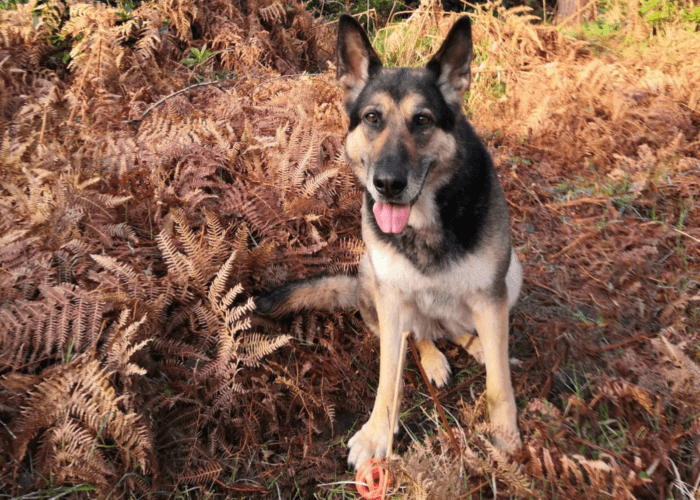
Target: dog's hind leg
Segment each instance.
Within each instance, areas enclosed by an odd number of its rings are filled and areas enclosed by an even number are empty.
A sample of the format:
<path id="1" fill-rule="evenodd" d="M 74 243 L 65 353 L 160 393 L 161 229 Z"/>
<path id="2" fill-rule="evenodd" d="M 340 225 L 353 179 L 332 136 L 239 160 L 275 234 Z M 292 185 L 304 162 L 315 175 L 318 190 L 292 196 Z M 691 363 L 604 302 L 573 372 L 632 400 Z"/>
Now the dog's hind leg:
<path id="1" fill-rule="evenodd" d="M 505 440 L 495 436 L 494 444 L 510 452 L 521 445 L 517 427 L 517 412 L 511 380 L 508 353 L 508 306 L 506 298 L 499 300 L 491 300 L 483 302 L 473 309 L 473 319 L 482 345 L 486 368 L 486 396 L 492 427 L 501 429 L 514 438 Z"/>
<path id="2" fill-rule="evenodd" d="M 508 308 L 511 309 L 517 300 L 519 295 L 522 283 L 522 266 L 514 249 L 511 252 L 510 262 L 507 275 L 506 276 L 506 283 L 508 295 Z"/>
<path id="3" fill-rule="evenodd" d="M 455 338 L 455 342 L 460 345 L 475 358 L 477 362 L 484 366 L 485 362 L 484 353 L 480 338 L 476 335 L 471 333 L 464 333 L 459 335 Z"/>
<path id="4" fill-rule="evenodd" d="M 446 385 L 451 374 L 451 370 L 448 362 L 445 356 L 435 345 L 433 341 L 425 339 L 421 339 L 416 342 L 417 347 L 420 354 L 420 360 L 428 378 L 436 387 L 440 388 Z"/>

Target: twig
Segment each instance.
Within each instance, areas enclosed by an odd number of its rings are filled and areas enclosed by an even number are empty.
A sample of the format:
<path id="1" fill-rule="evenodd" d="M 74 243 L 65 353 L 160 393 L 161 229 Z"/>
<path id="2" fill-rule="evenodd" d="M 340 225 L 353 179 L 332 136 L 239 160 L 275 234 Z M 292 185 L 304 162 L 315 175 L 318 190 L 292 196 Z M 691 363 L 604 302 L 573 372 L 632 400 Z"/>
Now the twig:
<path id="1" fill-rule="evenodd" d="M 540 207 L 545 208 L 545 205 L 541 201 L 535 192 L 528 188 L 523 181 L 519 177 L 516 172 L 513 172 L 513 177 L 521 184 L 519 185 L 511 179 L 507 177 L 506 179 L 514 185 L 525 191 L 529 195 L 536 200 Z"/>
<path id="2" fill-rule="evenodd" d="M 674 485 L 684 497 L 689 499 L 693 498 L 690 492 L 687 487 L 683 482 L 681 478 L 677 467 L 673 461 L 669 459 L 669 462 L 672 467 L 674 474 Z"/>
<path id="3" fill-rule="evenodd" d="M 459 497 L 461 499 L 466 499 L 471 498 L 471 495 L 479 491 L 484 487 L 489 485 L 488 481 L 482 483 L 468 492 L 466 494 Z"/>
<path id="4" fill-rule="evenodd" d="M 596 234 L 593 232 L 587 232 L 579 236 L 573 241 L 551 257 L 551 259 L 554 259 L 565 253 L 569 250 L 577 245 L 587 238 L 588 238 Z"/>
<path id="5" fill-rule="evenodd" d="M 559 23 L 558 26 L 560 28 L 564 26 L 574 20 L 575 18 L 578 19 L 581 13 L 586 9 L 591 7 L 591 3 L 595 6 L 595 2 L 591 2 L 586 2 L 583 6 L 579 7 L 576 11 L 566 18 Z M 580 18 L 579 21 L 580 23 Z"/>
<path id="6" fill-rule="evenodd" d="M 0 419 L 0 424 L 2 424 L 10 435 L 11 435 L 13 439 L 14 439 L 18 438 L 16 436 L 8 426 L 1 420 Z"/>
<path id="7" fill-rule="evenodd" d="M 590 273 L 585 267 L 579 264 L 578 266 L 584 274 L 585 274 L 590 278 L 605 287 L 606 283 L 598 278 L 597 278 Z"/>
<path id="8" fill-rule="evenodd" d="M 597 353 L 605 351 L 613 350 L 631 343 L 643 341 L 651 339 L 655 337 L 651 335 L 643 335 L 635 337 L 626 339 L 622 341 L 604 346 L 591 349 L 591 353 Z"/>
<path id="9" fill-rule="evenodd" d="M 593 204 L 604 205 L 607 201 L 604 199 L 589 197 L 581 198 L 565 202 L 549 203 L 544 206 L 550 208 L 561 208 L 579 205 L 582 204 Z"/>
<path id="10" fill-rule="evenodd" d="M 253 486 L 249 487 L 230 485 L 232 484 L 226 484 L 221 481 L 217 479 L 214 479 L 215 483 L 216 483 L 221 487 L 228 490 L 237 492 L 242 493 L 264 493 L 268 491 L 259 486 Z"/>
<path id="11" fill-rule="evenodd" d="M 459 456 L 460 454 L 460 450 L 451 428 L 445 416 L 444 412 L 433 387 L 432 384 L 428 378 L 420 361 L 415 343 L 412 337 L 408 337 L 408 341 L 412 355 L 418 367 L 422 377 L 434 402 L 436 408 L 445 427 L 447 433 L 455 452 Z"/>
<path id="12" fill-rule="evenodd" d="M 391 412 L 390 423 L 390 431 L 388 439 L 387 454 L 387 458 L 393 454 L 393 440 L 398 409 L 398 403 L 400 388 L 405 361 L 406 347 L 406 339 L 410 336 L 410 332 L 404 332 L 402 335 L 399 354 L 399 359 L 397 375 L 395 380 L 394 395 Z"/>
<path id="13" fill-rule="evenodd" d="M 49 107 L 52 104 L 51 99 L 57 87 L 52 86 L 47 97 L 42 119 L 42 123 L 40 131 L 40 135 L 38 141 L 39 145 L 43 145 L 43 140 L 46 128 L 47 122 L 48 117 Z"/>
<path id="14" fill-rule="evenodd" d="M 684 231 L 680 230 L 675 227 L 671 228 L 676 232 L 689 238 L 696 242 L 696 243 L 700 243 L 700 239 L 698 239 Z"/>
<path id="15" fill-rule="evenodd" d="M 164 102 L 169 99 L 183 93 L 193 89 L 199 87 L 214 85 L 221 83 L 219 80 L 215 81 L 203 82 L 191 85 L 182 89 L 172 93 L 162 98 L 158 101 L 147 108 L 142 114 L 139 118 L 132 120 L 126 120 L 121 123 L 128 124 L 135 124 L 141 121 L 154 109 L 159 106 Z"/>
<path id="16" fill-rule="evenodd" d="M 533 280 L 529 280 L 529 284 L 530 283 L 542 289 L 550 292 L 554 294 L 564 300 L 569 300 L 565 297 L 559 292 L 543 284 L 537 282 Z"/>
<path id="17" fill-rule="evenodd" d="M 584 445 L 602 452 L 615 457 L 626 464 L 629 468 L 631 466 L 630 462 L 621 454 L 609 449 L 602 447 L 591 442 L 580 438 L 576 436 L 569 436 L 569 439 L 577 443 Z"/>
<path id="18" fill-rule="evenodd" d="M 387 449 L 387 459 L 393 454 L 393 441 L 399 402 L 400 385 L 403 377 L 406 351 L 406 340 L 410 337 L 410 332 L 403 332 L 400 345 L 398 369 L 395 382 L 394 393 L 394 397 L 392 402 L 392 406 L 390 420 L 390 425 Z M 388 474 L 384 474 L 384 479 L 381 486 L 382 495 L 380 499 L 385 500 L 387 491 Z"/>
<path id="19" fill-rule="evenodd" d="M 546 380 L 540 392 L 539 397 L 541 399 L 545 398 L 549 392 L 553 383 L 553 374 L 558 371 L 561 362 L 561 358 L 559 358 L 549 372 Z"/>
<path id="20" fill-rule="evenodd" d="M 546 25 L 546 0 L 543 0 L 543 14 L 542 18 L 543 20 L 543 24 Z"/>
<path id="21" fill-rule="evenodd" d="M 442 397 L 448 397 L 453 394 L 459 391 L 463 388 L 469 385 L 482 376 L 487 372 L 482 369 L 481 371 L 464 381 L 455 387 L 444 393 Z"/>

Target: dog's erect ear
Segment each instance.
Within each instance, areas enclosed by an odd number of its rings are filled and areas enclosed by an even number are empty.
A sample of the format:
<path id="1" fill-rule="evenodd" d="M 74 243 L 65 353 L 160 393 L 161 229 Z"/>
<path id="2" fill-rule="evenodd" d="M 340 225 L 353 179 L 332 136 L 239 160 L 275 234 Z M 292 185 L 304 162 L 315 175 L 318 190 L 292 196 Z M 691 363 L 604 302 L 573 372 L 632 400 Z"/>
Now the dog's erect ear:
<path id="1" fill-rule="evenodd" d="M 337 79 L 344 91 L 346 104 L 351 103 L 357 98 L 372 73 L 382 66 L 381 61 L 373 49 L 366 33 L 359 23 L 349 15 L 343 14 L 339 20 L 337 48 Z"/>
<path id="2" fill-rule="evenodd" d="M 471 23 L 469 17 L 463 16 L 453 25 L 439 50 L 427 64 L 427 68 L 439 75 L 439 84 L 442 92 L 448 101 L 460 102 L 464 93 L 469 90 L 471 79 L 470 66 L 473 52 L 471 30 Z"/>

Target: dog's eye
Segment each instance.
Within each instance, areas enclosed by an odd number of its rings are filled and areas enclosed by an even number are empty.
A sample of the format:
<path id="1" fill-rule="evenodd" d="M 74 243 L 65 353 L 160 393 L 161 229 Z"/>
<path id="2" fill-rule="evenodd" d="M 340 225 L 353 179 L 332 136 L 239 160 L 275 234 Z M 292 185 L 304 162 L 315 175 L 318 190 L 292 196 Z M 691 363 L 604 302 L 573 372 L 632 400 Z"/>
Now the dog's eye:
<path id="1" fill-rule="evenodd" d="M 416 124 L 423 126 L 427 125 L 431 122 L 431 118 L 425 115 L 417 115 L 415 119 Z"/>
<path id="2" fill-rule="evenodd" d="M 365 120 L 373 124 L 377 123 L 379 121 L 379 117 L 377 113 L 373 112 L 372 112 L 365 114 Z"/>

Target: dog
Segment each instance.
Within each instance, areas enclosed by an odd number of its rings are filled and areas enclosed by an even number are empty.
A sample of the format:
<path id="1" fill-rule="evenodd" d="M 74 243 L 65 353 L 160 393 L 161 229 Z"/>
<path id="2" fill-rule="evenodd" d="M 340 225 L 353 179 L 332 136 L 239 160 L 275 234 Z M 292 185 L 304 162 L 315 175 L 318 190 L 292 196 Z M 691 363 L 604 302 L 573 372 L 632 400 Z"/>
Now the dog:
<path id="1" fill-rule="evenodd" d="M 465 347 L 486 369 L 486 398 L 491 424 L 513 439 L 494 438 L 496 445 L 511 452 L 520 445 L 508 353 L 508 315 L 519 294 L 522 278 L 521 264 L 512 248 L 506 200 L 488 151 L 462 114 L 462 102 L 471 80 L 472 39 L 470 18 L 463 16 L 456 21 L 437 52 L 423 68 L 384 68 L 361 25 L 348 14 L 339 19 L 337 50 L 337 79 L 344 92 L 344 105 L 350 121 L 346 139 L 346 157 L 364 192 L 361 213 L 362 237 L 367 248 L 360 261 L 358 275 L 323 277 L 290 283 L 257 298 L 257 313 L 275 318 L 303 310 L 332 310 L 358 307 L 365 323 L 380 339 L 380 365 L 377 395 L 369 420 L 348 442 L 350 467 L 358 467 L 368 458 L 386 456 L 402 332 L 413 333 L 427 377 L 439 388 L 447 383 L 451 372 L 446 356 L 435 347 L 435 339 L 446 338 Z"/>

